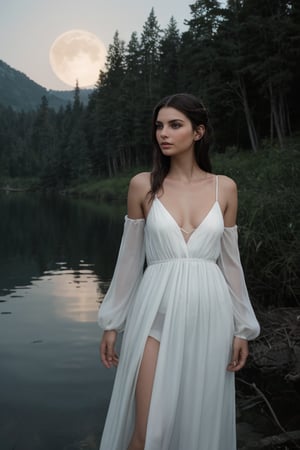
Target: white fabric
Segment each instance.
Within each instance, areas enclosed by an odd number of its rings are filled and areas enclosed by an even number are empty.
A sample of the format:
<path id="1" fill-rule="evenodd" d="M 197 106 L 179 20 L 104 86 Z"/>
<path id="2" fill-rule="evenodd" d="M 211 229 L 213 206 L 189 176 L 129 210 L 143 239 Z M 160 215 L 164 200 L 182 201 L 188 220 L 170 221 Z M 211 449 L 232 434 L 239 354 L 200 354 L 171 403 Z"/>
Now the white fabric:
<path id="1" fill-rule="evenodd" d="M 124 229 L 116 265 L 113 277 L 111 281 L 110 286 L 99 311 L 99 324 L 102 329 L 107 330 L 115 330 L 119 332 L 124 329 L 127 313 L 142 275 L 145 258 L 144 241 L 144 219 L 131 219 L 125 216 Z"/>
<path id="2" fill-rule="evenodd" d="M 138 237 L 141 254 L 138 258 L 140 266 L 136 273 L 141 274 L 144 246 L 148 265 L 141 279 L 135 276 L 134 287 L 127 285 L 124 292 L 114 286 L 100 309 L 100 323 L 106 327 L 119 326 L 127 318 L 115 383 L 100 447 L 101 450 L 126 450 L 133 431 L 135 409 L 134 404 L 136 379 L 146 340 L 150 334 L 158 336 L 160 347 L 148 420 L 145 450 L 236 450 L 234 374 L 225 370 L 231 358 L 234 325 L 232 295 L 224 276 L 216 262 L 221 252 L 221 242 L 224 231 L 223 217 L 218 201 L 213 204 L 208 214 L 186 242 L 178 225 L 159 199 L 155 198 L 150 209 L 144 231 L 144 245 Z M 129 258 L 123 257 L 124 267 L 118 262 L 112 284 L 118 279 L 117 270 L 124 270 L 128 273 Z M 130 306 L 125 302 L 125 311 L 121 314 L 121 302 L 112 296 L 113 291 L 120 293 L 120 298 L 130 299 Z M 117 310 L 118 320 L 113 316 Z M 253 328 L 258 329 L 256 321 Z"/>
<path id="3" fill-rule="evenodd" d="M 256 338 L 259 334 L 260 328 L 255 316 L 249 297 L 244 277 L 244 275 L 240 259 L 238 244 L 238 237 L 237 226 L 232 227 L 225 227 L 221 242 L 221 252 L 217 262 L 228 284 L 232 300 L 235 330 L 234 332 L 235 336 L 248 340 Z"/>

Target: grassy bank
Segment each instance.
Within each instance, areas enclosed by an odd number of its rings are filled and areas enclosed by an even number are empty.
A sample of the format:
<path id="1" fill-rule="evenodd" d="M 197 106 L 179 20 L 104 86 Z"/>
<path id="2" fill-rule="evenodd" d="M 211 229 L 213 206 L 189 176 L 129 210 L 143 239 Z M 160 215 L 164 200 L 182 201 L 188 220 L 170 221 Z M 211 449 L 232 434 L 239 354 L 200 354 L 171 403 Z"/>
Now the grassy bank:
<path id="1" fill-rule="evenodd" d="M 34 191 L 38 188 L 39 184 L 39 178 L 19 177 L 0 177 L 0 190 L 9 192 L 12 191 Z"/>
<path id="2" fill-rule="evenodd" d="M 105 201 L 110 201 L 125 202 L 127 194 L 129 180 L 133 176 L 135 172 L 129 172 L 131 173 L 122 174 L 116 177 L 104 179 L 93 179 L 83 183 L 77 184 L 66 189 L 66 193 L 70 195 L 75 196 L 89 198 L 94 198 L 98 200 Z"/>
<path id="3" fill-rule="evenodd" d="M 230 176 L 237 182 L 239 189 L 239 214 L 238 218 L 240 235 L 240 244 L 243 262 L 248 279 L 248 283 L 252 296 L 266 305 L 274 304 L 278 306 L 300 304 L 299 274 L 300 252 L 299 234 L 300 224 L 300 161 L 299 142 L 290 140 L 285 152 L 281 152 L 273 148 L 267 148 L 258 155 L 239 153 L 232 151 L 214 158 L 215 171 Z"/>

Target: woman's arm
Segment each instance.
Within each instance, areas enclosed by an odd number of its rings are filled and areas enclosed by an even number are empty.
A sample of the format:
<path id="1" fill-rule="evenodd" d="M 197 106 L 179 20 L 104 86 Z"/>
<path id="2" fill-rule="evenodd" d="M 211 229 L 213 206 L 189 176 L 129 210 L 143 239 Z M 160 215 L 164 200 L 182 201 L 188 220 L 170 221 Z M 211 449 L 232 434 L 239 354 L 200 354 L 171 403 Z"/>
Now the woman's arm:
<path id="1" fill-rule="evenodd" d="M 115 350 L 115 345 L 117 337 L 117 332 L 122 330 L 125 324 L 127 313 L 142 275 L 145 255 L 144 254 L 143 234 L 144 230 L 144 216 L 142 206 L 143 197 L 146 187 L 147 176 L 144 174 L 139 174 L 132 179 L 129 186 L 128 197 L 128 215 L 125 219 L 124 230 L 118 257 L 113 277 L 108 291 L 99 310 L 99 324 L 104 330 L 100 345 L 100 356 L 103 363 L 107 368 L 118 365 L 118 356 Z"/>
<path id="2" fill-rule="evenodd" d="M 256 319 L 248 294 L 246 286 L 238 248 L 237 231 L 236 221 L 238 204 L 237 187 L 233 180 L 226 177 L 221 177 L 221 200 L 224 206 L 224 231 L 221 243 L 221 251 L 218 263 L 222 271 L 229 288 L 232 300 L 233 311 L 235 324 L 235 335 L 234 337 L 231 361 L 227 368 L 230 371 L 235 372 L 241 369 L 245 365 L 248 355 L 248 339 L 254 339 L 259 333 L 259 325 Z"/>

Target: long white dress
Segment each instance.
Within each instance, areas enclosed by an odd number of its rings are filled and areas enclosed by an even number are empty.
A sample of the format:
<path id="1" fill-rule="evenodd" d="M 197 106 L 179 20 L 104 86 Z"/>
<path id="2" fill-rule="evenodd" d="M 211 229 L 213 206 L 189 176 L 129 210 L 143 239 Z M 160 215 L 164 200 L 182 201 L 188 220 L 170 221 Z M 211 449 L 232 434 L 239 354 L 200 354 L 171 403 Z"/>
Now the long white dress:
<path id="1" fill-rule="evenodd" d="M 133 431 L 135 412 L 134 398 L 136 381 L 145 343 L 148 336 L 152 336 L 160 341 L 159 353 L 148 420 L 145 450 L 236 450 L 234 374 L 225 370 L 231 358 L 233 335 L 252 340 L 259 334 L 259 326 L 249 300 L 239 256 L 237 237 L 237 227 L 224 228 L 223 216 L 218 201 L 218 185 L 216 177 L 216 200 L 209 212 L 186 242 L 178 224 L 157 197 L 153 201 L 146 223 L 143 219 L 134 220 L 126 217 L 123 236 L 116 267 L 110 288 L 99 311 L 99 324 L 104 329 L 124 330 L 121 352 L 110 404 L 100 446 L 100 450 L 126 450 Z M 145 253 L 147 266 L 143 272 Z"/>

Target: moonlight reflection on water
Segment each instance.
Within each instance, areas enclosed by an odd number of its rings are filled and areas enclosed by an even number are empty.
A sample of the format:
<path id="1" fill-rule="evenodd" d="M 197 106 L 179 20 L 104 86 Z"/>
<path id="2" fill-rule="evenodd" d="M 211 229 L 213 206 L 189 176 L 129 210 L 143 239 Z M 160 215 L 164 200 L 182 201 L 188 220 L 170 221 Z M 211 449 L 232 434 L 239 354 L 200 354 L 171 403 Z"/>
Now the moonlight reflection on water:
<path id="1" fill-rule="evenodd" d="M 115 371 L 108 371 L 101 366 L 98 349 L 101 331 L 97 323 L 97 313 L 99 305 L 110 279 L 122 227 L 122 213 L 109 214 L 93 204 L 67 199 L 51 199 L 30 195 L 16 196 L 0 196 L 0 205 L 3 219 L 0 224 L 0 407 L 0 434 L 1 450 L 75 450 L 85 448 L 92 450 L 98 448 Z M 106 239 L 111 230 L 115 239 Z"/>

